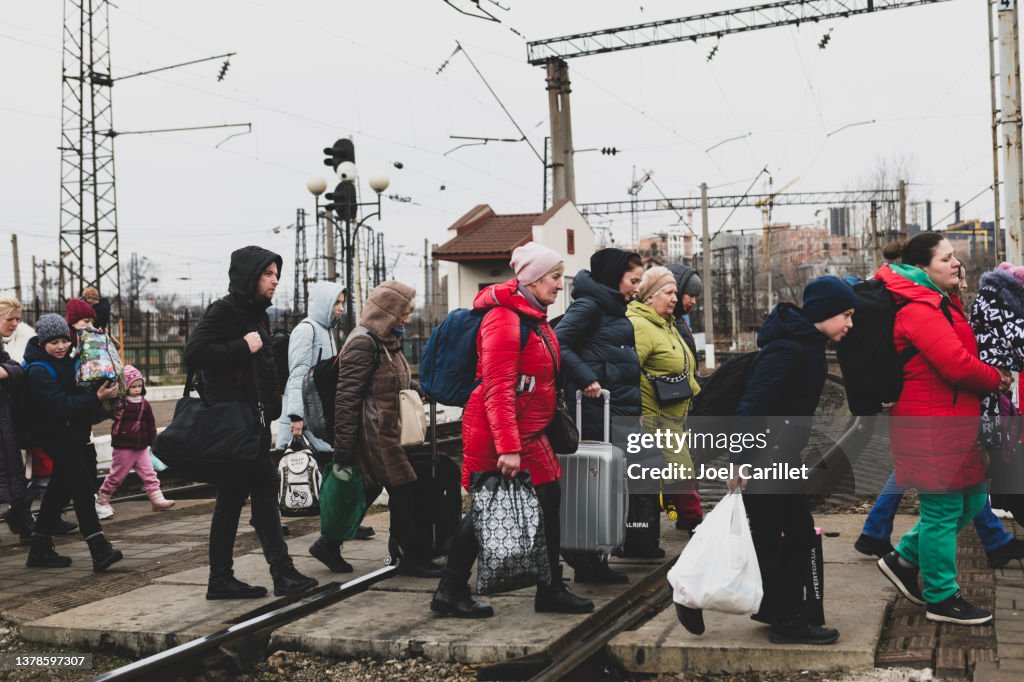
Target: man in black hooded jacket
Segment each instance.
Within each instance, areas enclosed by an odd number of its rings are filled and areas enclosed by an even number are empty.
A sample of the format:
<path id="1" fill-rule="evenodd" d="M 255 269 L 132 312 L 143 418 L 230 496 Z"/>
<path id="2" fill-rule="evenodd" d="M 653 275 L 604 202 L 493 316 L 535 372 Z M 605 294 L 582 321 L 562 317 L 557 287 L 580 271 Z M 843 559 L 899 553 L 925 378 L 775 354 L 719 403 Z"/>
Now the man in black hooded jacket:
<path id="1" fill-rule="evenodd" d="M 242 464 L 218 482 L 216 503 L 211 524 L 209 545 L 210 569 L 207 599 L 259 598 L 267 593 L 266 588 L 249 585 L 234 578 L 232 553 L 241 510 L 247 497 L 251 497 L 252 519 L 273 579 L 275 595 L 280 596 L 302 592 L 315 586 L 317 581 L 302 575 L 295 569 L 282 533 L 276 495 L 276 471 L 269 454 L 271 441 L 269 423 L 281 414 L 281 397 L 278 391 L 275 366 L 271 349 L 267 313 L 280 276 L 282 261 L 280 256 L 257 246 L 247 246 L 232 252 L 229 273 L 229 294 L 211 304 L 186 345 L 185 361 L 190 370 L 197 371 L 203 396 L 210 402 L 231 401 L 251 404 L 261 411 L 262 429 L 259 448 L 255 458 Z"/>

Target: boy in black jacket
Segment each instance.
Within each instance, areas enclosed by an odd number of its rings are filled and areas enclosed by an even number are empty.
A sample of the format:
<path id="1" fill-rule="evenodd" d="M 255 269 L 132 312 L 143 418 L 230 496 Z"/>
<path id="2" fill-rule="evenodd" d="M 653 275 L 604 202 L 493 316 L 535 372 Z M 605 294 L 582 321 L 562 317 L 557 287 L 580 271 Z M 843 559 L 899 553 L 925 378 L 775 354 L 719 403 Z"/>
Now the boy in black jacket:
<path id="1" fill-rule="evenodd" d="M 69 501 L 73 503 L 80 530 L 89 545 L 94 571 L 100 572 L 123 558 L 121 551 L 113 549 L 102 532 L 94 505 L 93 484 L 96 474 L 97 453 L 91 442 L 91 425 L 105 419 L 100 411 L 100 402 L 117 396 L 117 386 L 108 382 L 93 392 L 76 387 L 74 365 L 68 356 L 71 346 L 72 332 L 63 318 L 55 314 L 40 316 L 36 326 L 37 336 L 30 340 L 25 352 L 34 442 L 45 449 L 53 461 L 53 472 L 47 493 L 42 502 L 26 566 L 31 567 L 65 567 L 71 565 L 72 558 L 58 555 L 53 546 L 52 535 L 58 528 L 61 510 Z"/>
<path id="2" fill-rule="evenodd" d="M 803 309 L 791 303 L 779 303 L 766 319 L 757 336 L 760 349 L 735 412 L 738 433 L 764 432 L 770 417 L 794 419 L 794 423 L 782 429 L 773 428 L 766 449 L 738 452 L 731 457 L 736 474 L 727 482 L 730 491 L 746 489 L 752 467 L 767 468 L 776 463 L 799 468 L 810 434 L 808 419 L 815 413 L 827 375 L 825 348 L 827 341 L 839 342 L 852 327 L 855 300 L 852 288 L 834 276 L 822 276 L 808 283 L 803 292 Z M 803 577 L 814 539 L 814 521 L 802 486 L 755 479 L 744 498 L 765 592 L 756 619 L 772 626 L 770 640 L 775 643 L 831 644 L 839 638 L 839 630 L 810 623 L 803 615 Z M 677 614 L 686 629 L 699 634 L 704 628 L 701 612 L 677 604 Z"/>

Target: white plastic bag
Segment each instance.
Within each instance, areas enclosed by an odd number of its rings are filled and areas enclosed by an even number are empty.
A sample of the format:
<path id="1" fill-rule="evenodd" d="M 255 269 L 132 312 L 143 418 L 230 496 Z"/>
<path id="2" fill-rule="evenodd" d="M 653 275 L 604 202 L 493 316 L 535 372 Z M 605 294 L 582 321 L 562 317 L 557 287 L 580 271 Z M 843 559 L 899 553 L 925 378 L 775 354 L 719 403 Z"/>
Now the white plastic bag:
<path id="1" fill-rule="evenodd" d="M 666 577 L 673 588 L 673 601 L 687 607 L 739 614 L 752 614 L 758 611 L 763 595 L 763 588 L 757 559 L 741 493 L 735 492 L 726 495 L 704 519 Z"/>

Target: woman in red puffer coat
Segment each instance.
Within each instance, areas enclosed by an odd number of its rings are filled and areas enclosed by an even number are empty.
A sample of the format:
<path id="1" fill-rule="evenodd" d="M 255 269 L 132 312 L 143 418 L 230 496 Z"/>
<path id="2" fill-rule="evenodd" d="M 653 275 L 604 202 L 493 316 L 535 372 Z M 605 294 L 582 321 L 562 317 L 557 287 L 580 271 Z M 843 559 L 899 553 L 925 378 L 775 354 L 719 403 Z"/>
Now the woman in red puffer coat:
<path id="1" fill-rule="evenodd" d="M 918 488 L 920 501 L 920 520 L 878 564 L 880 570 L 911 601 L 927 608 L 927 620 L 972 625 L 991 621 L 992 614 L 963 600 L 956 582 L 956 534 L 979 513 L 986 500 L 985 467 L 976 441 L 981 413 L 980 396 L 1010 386 L 1010 374 L 979 361 L 977 343 L 958 298 L 946 295 L 959 284 L 959 262 L 949 241 L 937 232 L 924 232 L 905 243 L 886 246 L 886 257 L 903 262 L 881 267 L 874 277 L 882 280 L 898 306 L 892 333 L 897 353 L 913 353 L 903 366 L 903 389 L 890 414 L 890 433 L 898 486 Z M 923 590 L 918 585 L 918 570 L 923 582 Z"/>
<path id="2" fill-rule="evenodd" d="M 556 404 L 556 379 L 560 355 L 558 340 L 547 321 L 547 307 L 554 303 L 563 287 L 564 265 L 560 254 L 534 241 L 514 250 L 510 264 L 517 278 L 482 289 L 474 301 L 474 310 L 485 310 L 477 341 L 479 385 L 474 389 L 463 413 L 463 485 L 467 487 L 472 473 L 498 470 L 506 477 L 515 476 L 520 470 L 528 472 L 540 504 L 551 577 L 549 584 L 538 584 L 534 607 L 537 612 L 584 613 L 594 610 L 593 602 L 577 597 L 564 586 L 559 560 L 560 530 L 561 471 L 555 453 L 544 432 L 554 415 Z M 479 549 L 470 515 L 466 515 L 459 527 L 442 578 L 431 604 L 432 611 L 461 618 L 479 618 L 493 616 L 493 608 L 473 601 L 467 583 Z"/>

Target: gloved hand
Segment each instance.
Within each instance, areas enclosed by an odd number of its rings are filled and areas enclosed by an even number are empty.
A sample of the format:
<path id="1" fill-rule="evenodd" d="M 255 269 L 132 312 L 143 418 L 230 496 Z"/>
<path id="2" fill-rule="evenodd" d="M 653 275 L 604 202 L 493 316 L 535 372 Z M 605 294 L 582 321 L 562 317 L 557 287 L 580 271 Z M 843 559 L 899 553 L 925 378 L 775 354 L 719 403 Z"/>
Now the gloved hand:
<path id="1" fill-rule="evenodd" d="M 338 480 L 347 482 L 351 480 L 354 474 L 352 467 L 347 465 L 340 465 L 335 461 L 332 466 L 331 474 Z"/>

